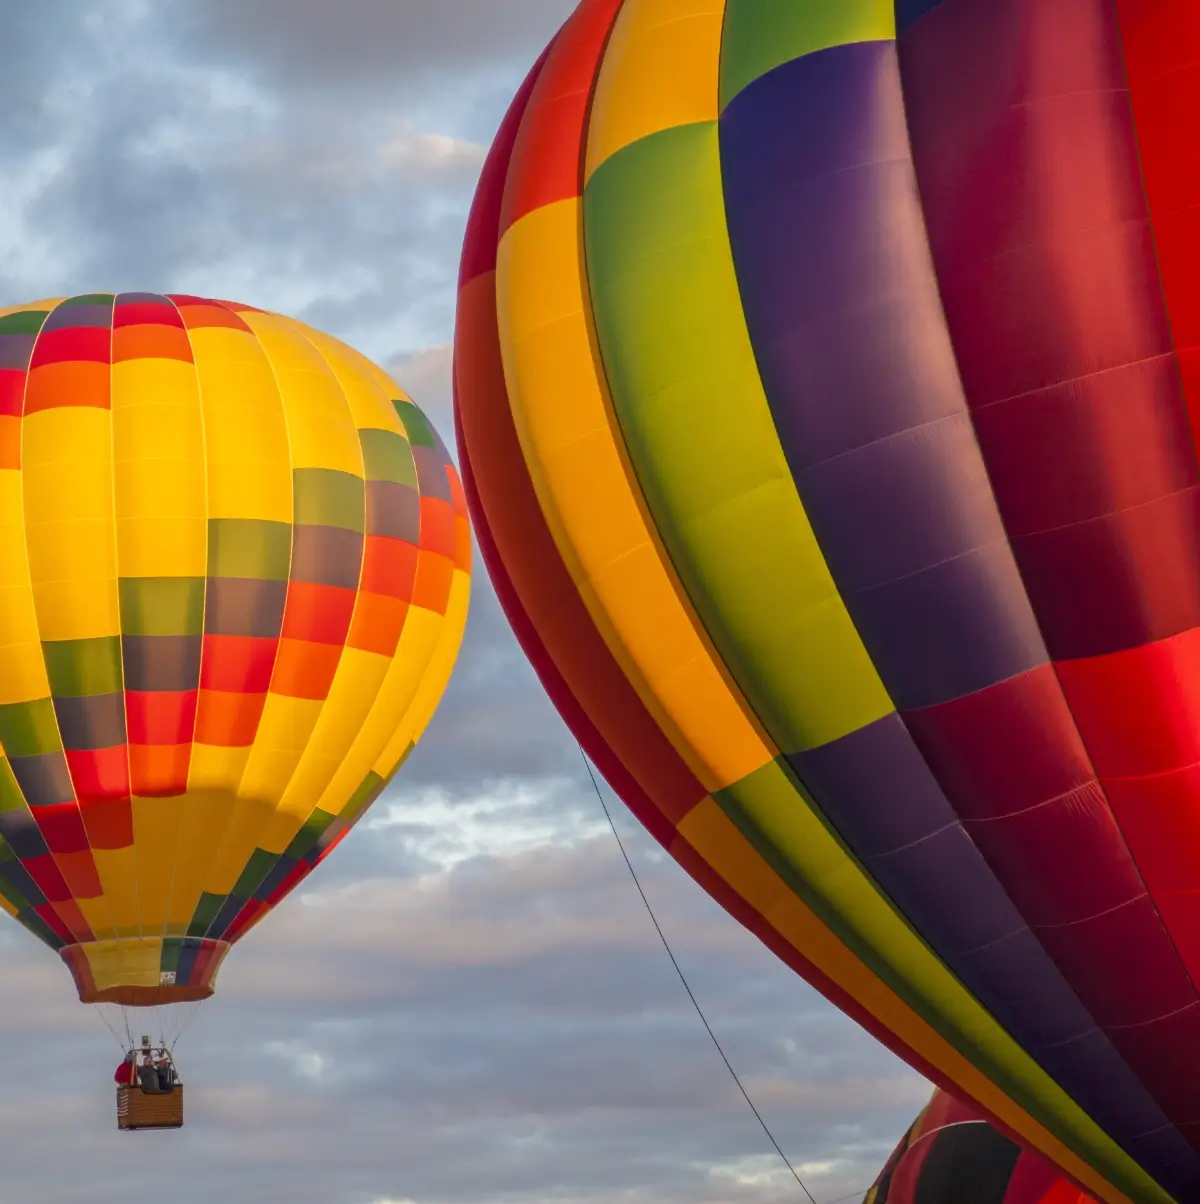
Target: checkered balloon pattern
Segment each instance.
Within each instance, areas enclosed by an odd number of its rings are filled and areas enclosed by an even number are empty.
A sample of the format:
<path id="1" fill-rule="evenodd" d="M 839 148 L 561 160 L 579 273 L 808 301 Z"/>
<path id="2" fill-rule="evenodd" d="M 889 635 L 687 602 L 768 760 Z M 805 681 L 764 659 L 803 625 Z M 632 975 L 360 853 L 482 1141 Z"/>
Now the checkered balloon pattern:
<path id="1" fill-rule="evenodd" d="M 462 487 L 445 447 L 422 412 L 385 372 L 342 343 L 295 320 L 240 304 L 190 296 L 123 293 L 61 298 L 0 310 L 0 905 L 62 955 L 83 1000 L 142 1005 L 204 998 L 229 947 L 315 869 L 381 792 L 432 717 L 454 664 L 469 604 L 470 538 Z"/>

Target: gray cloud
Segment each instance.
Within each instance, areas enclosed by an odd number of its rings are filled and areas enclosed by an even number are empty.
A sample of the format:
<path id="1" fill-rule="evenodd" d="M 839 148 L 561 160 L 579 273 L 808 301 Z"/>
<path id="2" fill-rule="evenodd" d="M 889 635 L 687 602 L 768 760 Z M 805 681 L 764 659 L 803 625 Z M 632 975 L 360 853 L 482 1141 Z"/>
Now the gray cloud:
<path id="1" fill-rule="evenodd" d="M 192 16 L 194 34 L 255 69 L 272 72 L 276 79 L 292 87 L 362 86 L 365 82 L 392 87 L 415 73 L 423 79 L 472 69 L 488 71 L 510 58 L 527 64 L 563 21 L 574 5 L 563 0 L 511 0 L 503 4 L 482 4 L 475 0 L 342 0 L 335 6 L 319 0 L 257 0 L 252 5 L 235 0 L 194 0 L 185 7 Z"/>
<path id="2" fill-rule="evenodd" d="M 168 1147 L 175 1199 L 199 1202 L 217 1185 L 253 1198 L 332 1204 L 396 1201 L 683 1199 L 772 1203 L 796 1197 L 698 1022 L 663 955 L 610 837 L 594 836 L 575 845 L 479 858 L 410 878 L 324 883 L 266 922 L 226 964 L 218 997 L 204 1006 L 180 1046 L 188 1093 L 189 1127 L 180 1135 L 134 1139 L 161 1143 L 144 1163 L 110 1132 L 107 1068 L 93 1016 L 61 1002 L 64 972 L 30 942 L 9 939 L 5 947 L 8 1009 L 56 1001 L 39 1026 L 0 1025 L 0 1044 L 10 1081 L 33 1081 L 34 1110 L 0 1105 L 7 1135 L 6 1182 L 36 1201 L 114 1201 L 151 1188 Z M 823 1202 L 866 1183 L 928 1090 L 778 964 L 631 828 L 629 840 L 665 926 L 718 1034 L 780 1140 Z M 67 1130 L 82 1158 L 109 1169 L 82 1185 L 65 1176 L 40 1179 L 50 1147 Z M 57 1032 L 54 1083 L 35 1073 L 45 1054 L 27 1038 Z"/>
<path id="3" fill-rule="evenodd" d="M 461 229 L 491 127 L 469 131 L 460 112 L 425 112 L 403 70 L 404 84 L 367 103 L 343 96 L 341 86 L 318 98 L 281 91 L 271 75 L 245 66 L 255 43 L 236 40 L 234 49 L 183 38 L 189 25 L 174 8 L 111 2 L 93 8 L 101 19 L 85 21 L 81 6 L 67 6 L 79 19 L 33 26 L 4 48 L 19 61 L 22 101 L 0 111 L 0 166 L 5 167 L 12 217 L 0 239 L 0 301 L 94 288 L 155 288 L 214 293 L 289 312 L 340 333 L 380 359 L 445 338 L 453 316 L 456 261 Z M 282 27 L 298 43 L 323 36 L 309 25 L 342 6 L 299 5 Z M 255 4 L 214 8 L 253 21 L 270 6 Z M 452 90 L 460 100 L 479 99 L 481 85 L 466 80 Z M 41 86 L 31 85 L 29 62 L 40 63 Z M 371 41 L 371 26 L 354 26 Z"/>
<path id="4" fill-rule="evenodd" d="M 190 1122 L 180 1134 L 117 1135 L 109 1076 L 118 1053 L 96 1010 L 79 1006 L 58 960 L 10 924 L 0 931 L 0 1056 L 5 1198 L 40 1204 L 108 1204 L 162 1192 L 182 1204 L 220 1199 L 298 1204 L 600 1204 L 773 1203 L 798 1197 L 712 1049 L 650 927 L 568 735 L 515 642 L 477 559 L 472 613 L 459 668 L 425 740 L 370 815 L 310 881 L 230 955 L 217 997 L 201 1008 L 180 1047 Z M 63 0 L 54 6 L 14 5 L 0 19 L 0 305 L 85 289 L 166 289 L 234 297 L 305 318 L 391 366 L 450 441 L 449 351 L 459 239 L 482 155 L 513 88 L 571 4 L 566 0 L 315 1 L 311 0 Z M 732 1060 L 822 1204 L 866 1184 L 923 1100 L 926 1086 L 813 993 L 722 912 L 614 805 L 618 823 L 661 919 Z M 137 1013 L 132 1032 L 157 1029 L 158 1017 Z"/>

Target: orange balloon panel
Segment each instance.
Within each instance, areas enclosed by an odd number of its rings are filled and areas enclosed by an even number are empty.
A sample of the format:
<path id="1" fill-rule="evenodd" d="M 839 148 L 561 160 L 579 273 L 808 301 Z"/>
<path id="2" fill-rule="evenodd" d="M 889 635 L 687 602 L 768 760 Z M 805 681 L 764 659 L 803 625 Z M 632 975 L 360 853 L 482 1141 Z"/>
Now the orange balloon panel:
<path id="1" fill-rule="evenodd" d="M 383 371 L 337 340 L 288 318 L 239 304 L 187 296 L 84 294 L 0 311 L 0 905 L 64 956 L 83 1000 L 147 1004 L 203 998 L 228 947 L 311 872 L 381 792 L 426 725 L 448 680 L 464 629 L 469 593 L 470 539 L 462 488 L 446 449 L 420 410 Z"/>

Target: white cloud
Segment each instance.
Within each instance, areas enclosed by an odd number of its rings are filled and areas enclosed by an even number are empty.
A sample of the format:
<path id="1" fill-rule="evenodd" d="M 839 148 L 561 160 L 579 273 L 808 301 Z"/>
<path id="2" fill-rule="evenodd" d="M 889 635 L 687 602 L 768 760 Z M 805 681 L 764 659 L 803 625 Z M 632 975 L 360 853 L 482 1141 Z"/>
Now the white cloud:
<path id="1" fill-rule="evenodd" d="M 327 1059 L 316 1050 L 301 1042 L 293 1041 L 268 1041 L 264 1046 L 264 1051 L 270 1055 L 281 1059 L 289 1065 L 295 1075 L 307 1079 L 318 1082 L 324 1077 L 327 1066 Z"/>
<path id="2" fill-rule="evenodd" d="M 379 148 L 379 157 L 387 167 L 396 170 L 440 171 L 463 166 L 472 171 L 479 171 L 488 148 L 469 140 L 414 128 L 411 122 L 404 122 L 400 133 Z"/>
<path id="3" fill-rule="evenodd" d="M 546 806 L 567 784 L 547 778 L 536 782 L 502 781 L 485 794 L 458 799 L 436 786 L 381 802 L 363 823 L 368 830 L 393 829 L 420 858 L 445 870 L 480 856 L 503 856 L 539 850 L 551 843 L 564 847 L 608 833 L 602 813 L 581 822 L 575 808 L 557 814 Z"/>

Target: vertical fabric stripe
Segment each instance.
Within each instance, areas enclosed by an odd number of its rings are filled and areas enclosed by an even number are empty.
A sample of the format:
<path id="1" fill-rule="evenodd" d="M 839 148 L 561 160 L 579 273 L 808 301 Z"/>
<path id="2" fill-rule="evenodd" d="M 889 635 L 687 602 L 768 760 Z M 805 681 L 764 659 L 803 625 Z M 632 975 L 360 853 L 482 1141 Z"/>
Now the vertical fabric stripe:
<path id="1" fill-rule="evenodd" d="M 50 312 L 37 339 L 54 336 L 40 352 L 35 344 L 26 389 L 22 439 L 24 526 L 35 613 L 57 726 L 63 726 L 57 712 L 79 707 L 88 695 L 121 693 L 119 596 L 117 591 L 109 366 L 112 296 L 69 298 Z M 70 740 L 84 746 L 56 753 L 45 747 L 35 758 L 14 760 L 14 771 L 30 804 L 66 809 L 77 802 L 107 906 L 107 920 L 118 937 L 136 937 L 141 933 L 125 736 L 119 726 L 98 750 L 88 738 Z M 37 885 L 66 901 L 66 883 L 47 882 L 49 859 L 21 857 Z M 87 933 L 71 933 L 75 939 L 88 939 Z"/>
<path id="2" fill-rule="evenodd" d="M 1199 1055 L 1200 1000 L 1171 933 L 1170 912 L 1155 906 L 1157 866 L 1138 837 L 1152 809 L 1163 815 L 1196 758 L 1193 739 L 1147 738 L 1126 724 L 1133 699 L 1146 732 L 1177 732 L 1189 706 L 1172 684 L 1200 609 L 1193 573 L 1200 488 L 1141 179 L 1115 8 L 1074 0 L 1049 8 L 1034 4 L 970 6 L 947 0 L 914 24 L 901 38 L 901 66 L 921 200 L 947 321 L 979 444 L 1009 540 L 1055 667 L 1019 692 L 1010 685 L 914 716 L 929 758 L 1021 908 L 1100 1026 L 1167 1114 L 1200 1150 L 1198 1077 L 1184 1068 Z"/>
<path id="3" fill-rule="evenodd" d="M 1200 430 L 1200 251 L 1194 220 L 1200 191 L 1189 153 L 1197 132 L 1196 100 L 1200 97 L 1200 28 L 1194 6 L 1174 1 L 1149 7 L 1120 2 L 1116 5 L 1138 158 L 1173 351 L 1159 373 L 1173 382 L 1177 371 L 1190 426 L 1190 439 L 1185 437 L 1177 390 L 1159 390 L 1168 406 L 1110 407 L 1105 415 L 1124 454 L 1111 460 L 1125 467 L 1159 461 L 1158 478 L 1175 485 L 1190 503 L 1194 497 L 1194 463 Z M 1162 672 L 1191 664 L 1196 635 L 1189 631 L 1155 649 L 1088 666 L 1080 675 L 1080 685 L 1106 684 L 1111 694 L 1139 680 L 1152 686 L 1159 714 L 1144 717 L 1170 737 L 1118 733 L 1114 720 L 1121 706 L 1105 707 L 1104 730 L 1117 739 L 1111 760 L 1138 761 L 1139 776 L 1107 786 L 1114 810 L 1175 945 L 1194 982 L 1200 975 L 1200 877 L 1195 856 L 1200 830 L 1194 816 L 1200 752 L 1190 731 L 1197 719 L 1195 706 Z M 1163 526 L 1145 546 L 1157 563 L 1136 565 L 1142 577 L 1169 578 L 1181 617 L 1193 599 L 1195 547 L 1183 547 L 1178 534 Z M 1129 506 L 1143 500 L 1126 480 L 1119 501 Z M 1130 460 L 1129 447 L 1139 448 L 1143 454 Z M 1191 563 L 1175 562 L 1179 555 L 1192 556 Z"/>
<path id="4" fill-rule="evenodd" d="M 14 424 L 15 454 L 0 472 L 0 555 L 8 569 L 0 588 L 0 616 L 7 634 L 0 648 L 0 746 L 6 755 L 0 766 L 0 886 L 6 905 L 31 931 L 56 946 L 72 940 L 87 927 L 100 936 L 114 934 L 111 912 L 102 899 L 96 866 L 83 830 L 82 793 L 73 790 L 42 650 L 35 597 L 31 586 L 24 495 L 24 409 L 29 367 L 39 331 L 58 303 L 43 302 L 0 316 L 0 374 L 6 381 L 3 404 L 8 422 Z M 56 781 L 74 795 L 40 807 L 40 822 L 30 806 L 39 784 Z M 65 907 L 69 895 L 74 897 L 75 909 Z"/>
<path id="5" fill-rule="evenodd" d="M 118 590 L 121 615 L 122 674 L 139 910 L 143 936 L 167 935 L 167 917 L 182 834 L 183 809 L 173 799 L 186 791 L 194 731 L 199 677 L 207 540 L 204 426 L 195 369 L 179 315 L 166 297 L 158 304 L 117 295 L 113 313 L 112 434 Z"/>
<path id="6" fill-rule="evenodd" d="M 546 55 L 533 71 L 512 107 L 484 169 L 465 240 L 456 325 L 455 390 L 465 403 L 455 407 L 460 458 L 481 550 L 508 615 L 544 684 L 610 782 L 620 781 L 622 797 L 631 801 L 640 818 L 665 844 L 673 830 L 670 820 L 686 813 L 705 793 L 645 708 L 592 621 L 554 543 L 525 468 L 506 390 L 497 323 L 495 270 L 502 201 L 512 214 L 528 212 L 520 186 L 507 180 L 519 126 L 523 123 L 533 86 L 542 79 Z M 568 78 L 542 92 L 546 126 L 553 130 L 556 105 L 544 104 L 543 95 L 573 97 L 572 74 L 590 79 L 620 0 L 593 0 L 580 6 L 554 43 L 553 66 Z M 587 103 L 575 107 L 575 161 L 553 176 L 539 165 L 527 175 L 540 183 L 537 196 L 551 204 L 578 179 L 578 151 Z M 590 45 L 590 55 L 573 71 L 564 71 L 564 65 Z"/>
<path id="7" fill-rule="evenodd" d="M 261 844 L 313 732 L 338 667 L 357 586 L 312 579 L 328 559 L 328 544 L 343 531 L 360 559 L 364 507 L 361 454 L 343 395 L 334 377 L 306 341 L 283 320 L 248 312 L 241 315 L 266 354 L 284 413 L 292 472 L 292 525 L 287 582 L 279 642 L 258 733 L 239 786 L 239 805 L 206 876 L 205 895 L 226 900 L 207 932 L 219 936 L 258 884 L 270 859 Z M 296 552 L 306 537 L 319 544 L 311 565 L 303 563 Z"/>
<path id="8" fill-rule="evenodd" d="M 1116 5 L 1142 180 L 1145 189 L 1166 308 L 1195 443 L 1200 431 L 1200 243 L 1195 232 L 1194 211 L 1200 200 L 1200 186 L 1189 151 L 1200 135 L 1200 119 L 1196 103 L 1200 93 L 1200 28 L 1195 7 L 1186 0 L 1162 0 L 1154 6 L 1119 0 Z"/>
<path id="9" fill-rule="evenodd" d="M 172 936 L 201 935 L 206 927 L 194 924 L 209 870 L 235 810 L 236 792 L 253 746 L 278 648 L 290 552 L 292 481 L 287 431 L 275 382 L 265 353 L 246 324 L 222 306 L 180 303 L 179 307 L 196 364 L 204 417 L 209 505 L 204 626 L 196 729 L 168 929 Z"/>

